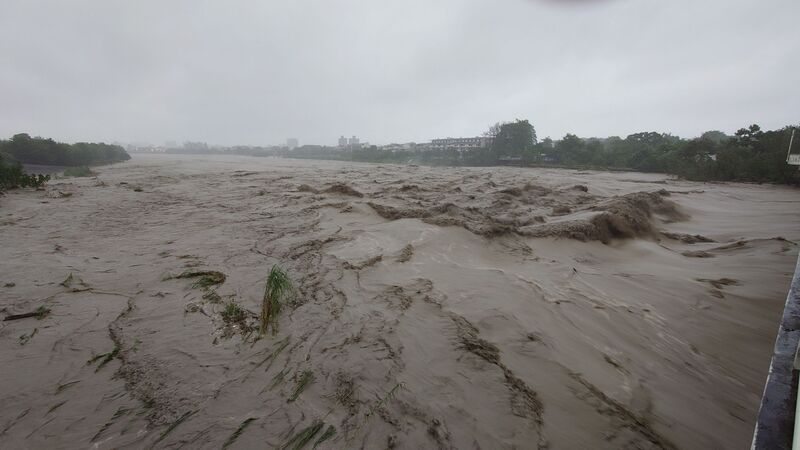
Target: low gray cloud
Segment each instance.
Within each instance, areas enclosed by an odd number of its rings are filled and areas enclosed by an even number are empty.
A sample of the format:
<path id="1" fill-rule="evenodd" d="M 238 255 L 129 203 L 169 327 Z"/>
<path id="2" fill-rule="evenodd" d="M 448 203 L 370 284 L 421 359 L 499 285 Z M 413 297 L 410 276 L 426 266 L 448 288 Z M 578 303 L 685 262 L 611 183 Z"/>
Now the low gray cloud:
<path id="1" fill-rule="evenodd" d="M 478 135 L 492 122 L 528 117 L 542 136 L 560 137 L 569 131 L 584 136 L 624 135 L 640 130 L 656 130 L 691 136 L 708 129 L 732 130 L 755 121 L 769 128 L 797 122 L 800 95 L 795 82 L 800 64 L 800 35 L 795 28 L 800 6 L 796 0 L 751 1 L 625 0 L 590 1 L 522 0 L 458 0 L 389 2 L 300 0 L 282 2 L 228 1 L 113 1 L 5 0 L 0 7 L 0 137 L 23 131 L 64 140 L 144 141 L 199 140 L 219 144 L 272 144 L 297 136 L 304 143 L 333 144 L 340 134 L 355 135 L 374 143 L 421 141 L 436 137 Z"/>

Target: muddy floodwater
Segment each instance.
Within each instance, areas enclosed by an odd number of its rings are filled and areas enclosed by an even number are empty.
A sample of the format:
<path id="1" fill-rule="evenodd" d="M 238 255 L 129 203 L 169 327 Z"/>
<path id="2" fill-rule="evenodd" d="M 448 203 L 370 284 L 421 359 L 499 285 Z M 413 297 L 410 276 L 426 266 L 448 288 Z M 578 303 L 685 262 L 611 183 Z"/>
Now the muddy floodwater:
<path id="1" fill-rule="evenodd" d="M 0 448 L 270 448 L 371 449 L 632 448 L 731 449 L 748 447 L 800 238 L 800 190 L 786 187 L 677 181 L 663 175 L 518 168 L 445 168 L 219 156 L 135 155 L 130 162 L 95 169 L 97 177 L 52 180 L 43 191 L 17 190 L 0 197 L 0 311 L 4 316 L 40 311 L 40 315 L 0 323 Z M 284 303 L 275 332 L 260 338 L 256 325 L 267 274 L 276 263 L 286 271 L 296 290 Z"/>

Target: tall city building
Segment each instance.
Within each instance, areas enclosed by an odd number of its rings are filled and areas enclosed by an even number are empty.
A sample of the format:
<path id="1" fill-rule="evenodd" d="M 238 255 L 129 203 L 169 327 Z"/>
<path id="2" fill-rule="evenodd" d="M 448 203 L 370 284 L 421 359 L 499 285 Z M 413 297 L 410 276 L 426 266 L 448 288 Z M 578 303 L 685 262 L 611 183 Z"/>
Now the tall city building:
<path id="1" fill-rule="evenodd" d="M 295 148 L 298 147 L 299 143 L 297 138 L 288 138 L 286 141 L 286 145 L 290 150 Z"/>
<path id="2" fill-rule="evenodd" d="M 348 139 L 342 135 L 338 140 L 338 146 L 344 148 L 342 147 L 347 147 L 348 143 Z"/>

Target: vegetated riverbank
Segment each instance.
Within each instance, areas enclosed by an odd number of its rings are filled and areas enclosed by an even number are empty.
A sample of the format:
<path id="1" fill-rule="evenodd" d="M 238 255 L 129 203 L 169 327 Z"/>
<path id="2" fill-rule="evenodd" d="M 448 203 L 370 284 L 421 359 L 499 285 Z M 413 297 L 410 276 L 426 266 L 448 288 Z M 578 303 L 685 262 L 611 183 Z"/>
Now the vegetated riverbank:
<path id="1" fill-rule="evenodd" d="M 698 181 L 734 181 L 800 185 L 800 175 L 794 166 L 787 165 L 785 161 L 793 127 L 789 126 L 774 130 L 762 130 L 757 124 L 741 129 L 731 136 L 718 131 L 708 131 L 698 138 L 686 139 L 666 133 L 652 132 L 635 133 L 623 138 L 614 136 L 606 138 L 582 138 L 569 133 L 557 142 L 548 138 L 538 141 L 532 125 L 525 120 L 511 123 L 498 124 L 490 134 L 497 135 L 483 146 L 465 149 L 447 148 L 431 148 L 425 144 L 415 145 L 411 148 L 384 149 L 373 146 L 366 148 L 343 148 L 312 146 L 305 146 L 280 154 L 287 157 L 305 159 L 325 159 L 383 163 L 409 163 L 430 165 L 467 167 L 508 166 L 635 171 L 670 174 L 686 179 Z"/>
<path id="2" fill-rule="evenodd" d="M 10 140 L 0 140 L 0 152 L 23 164 L 27 164 L 47 166 L 84 166 L 101 165 L 130 160 L 130 156 L 121 146 L 102 143 L 89 143 L 81 142 L 73 144 L 62 143 L 39 137 L 32 137 L 24 133 L 14 135 Z"/>
<path id="3" fill-rule="evenodd" d="M 65 144 L 56 142 L 51 139 L 33 138 L 26 134 L 17 134 L 9 140 L 0 140 L 0 191 L 20 187 L 41 187 L 49 180 L 51 175 L 62 172 L 67 176 L 88 176 L 93 174 L 89 166 L 109 164 L 129 160 L 130 156 L 122 147 L 115 145 L 88 143 Z"/>
<path id="4" fill-rule="evenodd" d="M 788 187 L 678 181 L 654 174 L 506 168 L 446 168 L 209 156 L 136 155 L 129 164 L 98 168 L 96 178 L 54 180 L 44 191 L 12 191 L 5 197 L 0 225 L 0 308 L 6 315 L 36 312 L 43 306 L 49 313 L 0 323 L 0 351 L 3 386 L 0 414 L 4 442 L 13 447 L 136 446 L 249 447 L 318 444 L 320 448 L 534 448 L 730 448 L 748 445 L 800 236 L 799 192 Z M 284 268 L 298 291 L 278 317 L 276 335 L 258 339 L 248 325 L 260 308 L 267 274 L 275 263 Z M 216 273 L 213 283 L 201 282 L 193 273 Z"/>
<path id="5" fill-rule="evenodd" d="M 0 153 L 0 196 L 6 190 L 21 187 L 32 187 L 39 188 L 45 184 L 50 179 L 50 175 L 38 174 L 29 174 L 20 163 L 9 158 L 6 154 Z"/>

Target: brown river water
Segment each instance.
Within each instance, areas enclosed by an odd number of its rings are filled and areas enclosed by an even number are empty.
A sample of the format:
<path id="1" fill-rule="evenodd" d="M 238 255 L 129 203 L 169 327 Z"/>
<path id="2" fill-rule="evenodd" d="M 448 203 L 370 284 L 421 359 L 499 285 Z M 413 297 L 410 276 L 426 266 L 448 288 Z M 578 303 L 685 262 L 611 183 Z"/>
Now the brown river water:
<path id="1" fill-rule="evenodd" d="M 95 169 L 98 177 L 52 180 L 43 191 L 17 190 L 0 197 L 0 310 L 6 315 L 51 308 L 47 316 L 0 322 L 0 443 L 7 448 L 296 448 L 400 448 L 566 448 L 748 448 L 779 321 L 800 243 L 800 191 L 793 188 L 750 184 L 685 182 L 654 174 L 511 168 L 447 168 L 221 156 L 135 155 L 130 162 Z M 268 272 L 275 263 L 287 271 L 296 293 L 284 303 L 275 335 L 253 332 Z M 188 271 L 219 271 L 225 282 L 207 287 L 177 276 Z M 245 310 L 244 317 L 226 321 L 222 314 L 231 301 Z"/>

